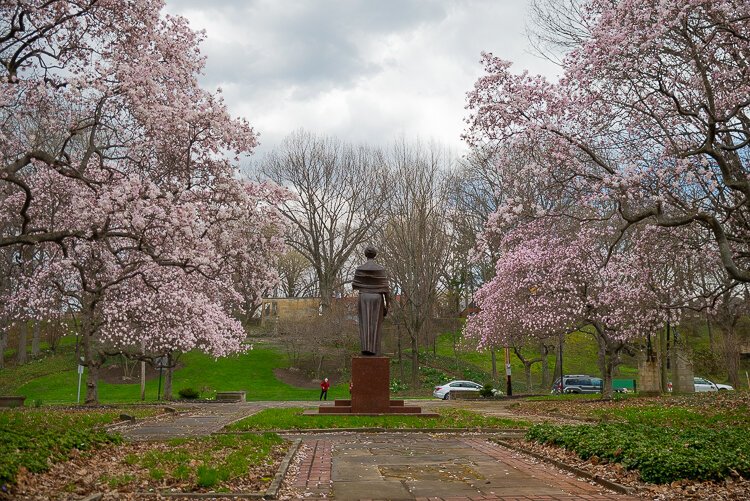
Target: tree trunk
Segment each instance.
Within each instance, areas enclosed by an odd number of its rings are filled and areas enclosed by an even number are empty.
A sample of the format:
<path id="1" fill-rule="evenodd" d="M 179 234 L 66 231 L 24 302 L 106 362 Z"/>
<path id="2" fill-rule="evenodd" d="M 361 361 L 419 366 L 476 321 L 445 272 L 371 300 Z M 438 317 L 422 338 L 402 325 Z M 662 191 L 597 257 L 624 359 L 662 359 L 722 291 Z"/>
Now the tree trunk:
<path id="1" fill-rule="evenodd" d="M 324 315 L 330 312 L 331 306 L 331 300 L 333 292 L 333 281 L 332 277 L 325 276 L 319 272 L 318 274 L 320 291 L 322 312 Z"/>
<path id="2" fill-rule="evenodd" d="M 713 354 L 714 352 L 714 338 L 713 331 L 710 318 L 707 312 L 706 314 L 706 322 L 708 335 L 709 339 L 709 344 L 710 350 Z"/>
<path id="3" fill-rule="evenodd" d="M 82 306 L 80 328 L 80 336 L 85 360 L 82 365 L 87 366 L 86 383 L 86 391 L 85 404 L 90 405 L 98 403 L 98 387 L 99 369 L 104 362 L 104 358 L 95 345 L 96 341 L 95 337 L 96 331 L 94 316 L 94 300 L 84 299 Z"/>
<path id="4" fill-rule="evenodd" d="M 613 376 L 614 370 L 619 364 L 619 356 L 621 349 L 625 346 L 621 343 L 612 341 L 604 335 L 603 330 L 594 326 L 597 330 L 597 340 L 599 348 L 598 353 L 598 362 L 603 380 L 602 397 L 603 400 L 610 400 L 613 396 Z"/>
<path id="5" fill-rule="evenodd" d="M 661 373 L 661 392 L 666 394 L 669 381 L 667 369 L 667 347 L 666 334 L 664 330 L 660 328 L 658 335 L 658 355 Z"/>
<path id="6" fill-rule="evenodd" d="M 27 342 L 28 326 L 28 322 L 23 322 L 19 327 L 19 336 L 17 358 L 17 365 L 24 365 L 27 361 Z"/>
<path id="7" fill-rule="evenodd" d="M 524 372 L 525 374 L 527 391 L 532 391 L 531 370 L 534 363 L 541 362 L 544 357 L 532 358 L 526 358 L 521 351 L 517 346 L 513 346 L 513 350 L 517 358 L 521 361 L 524 366 Z"/>
<path id="8" fill-rule="evenodd" d="M 549 363 L 548 359 L 549 351 L 547 345 L 543 342 L 540 343 L 541 363 L 541 386 L 543 390 L 548 389 L 550 385 L 549 376 Z"/>
<path id="9" fill-rule="evenodd" d="M 739 340 L 736 334 L 735 326 L 730 324 L 725 327 L 724 332 L 723 347 L 724 355 L 728 378 L 731 384 L 735 389 L 739 388 L 740 353 L 739 346 Z"/>
<path id="10" fill-rule="evenodd" d="M 319 361 L 317 365 L 316 375 L 316 379 L 322 379 L 322 369 L 324 358 L 324 354 L 321 353 L 320 356 Z"/>
<path id="11" fill-rule="evenodd" d="M 172 361 L 172 354 L 168 352 L 167 357 L 167 365 L 165 374 L 164 383 L 163 399 L 169 401 L 173 400 L 172 393 L 172 376 L 174 367 Z"/>
<path id="12" fill-rule="evenodd" d="M 39 357 L 40 353 L 40 320 L 35 320 L 34 322 L 32 340 L 31 357 L 34 359 Z"/>
<path id="13" fill-rule="evenodd" d="M 497 386 L 498 380 L 498 375 L 496 357 L 496 351 L 494 348 L 490 351 L 491 355 L 492 375 L 493 384 Z"/>
<path id="14" fill-rule="evenodd" d="M 85 404 L 90 405 L 98 404 L 98 387 L 99 369 L 103 362 L 93 346 L 94 342 L 91 335 L 84 332 L 82 336 L 84 347 L 85 360 L 83 365 L 87 366 L 86 381 L 86 389 Z"/>
<path id="15" fill-rule="evenodd" d="M 2 322 L 4 323 L 0 323 L 0 369 L 4 369 L 4 358 L 5 350 L 7 346 L 7 323 Z"/>
<path id="16" fill-rule="evenodd" d="M 411 347 L 412 353 L 411 362 L 411 371 L 412 389 L 419 389 L 419 376 L 418 345 L 417 333 L 411 334 Z"/>
<path id="17" fill-rule="evenodd" d="M 400 327 L 397 327 L 397 340 L 398 360 L 400 375 L 400 380 L 402 383 L 405 381 L 404 374 L 404 369 L 402 353 L 402 332 Z"/>
<path id="18" fill-rule="evenodd" d="M 525 375 L 527 392 L 531 393 L 532 389 L 532 382 L 531 367 L 533 362 L 524 362 L 524 373 Z"/>

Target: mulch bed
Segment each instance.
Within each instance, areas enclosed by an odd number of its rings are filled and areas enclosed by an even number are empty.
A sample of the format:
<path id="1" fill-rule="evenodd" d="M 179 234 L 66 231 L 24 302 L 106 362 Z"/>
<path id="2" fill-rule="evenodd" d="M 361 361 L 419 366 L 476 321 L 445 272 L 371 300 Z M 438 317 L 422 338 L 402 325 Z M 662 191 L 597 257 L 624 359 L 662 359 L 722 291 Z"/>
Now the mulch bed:
<path id="1" fill-rule="evenodd" d="M 104 499 L 138 499 L 137 493 L 162 491 L 179 492 L 210 492 L 220 489 L 226 492 L 264 492 L 270 484 L 286 452 L 288 444 L 274 448 L 270 464 L 252 465 L 246 475 L 228 480 L 217 485 L 212 489 L 202 489 L 195 486 L 194 479 L 181 480 L 155 480 L 149 476 L 149 470 L 136 464 L 128 464 L 126 457 L 134 454 L 140 456 L 150 451 L 168 449 L 168 444 L 161 442 L 150 442 L 146 443 L 128 443 L 87 452 L 73 451 L 69 461 L 54 464 L 46 473 L 32 474 L 24 470 L 20 471 L 12 493 L 0 493 L 0 499 L 53 500 L 66 500 L 72 497 L 81 497 L 96 493 L 105 493 Z"/>

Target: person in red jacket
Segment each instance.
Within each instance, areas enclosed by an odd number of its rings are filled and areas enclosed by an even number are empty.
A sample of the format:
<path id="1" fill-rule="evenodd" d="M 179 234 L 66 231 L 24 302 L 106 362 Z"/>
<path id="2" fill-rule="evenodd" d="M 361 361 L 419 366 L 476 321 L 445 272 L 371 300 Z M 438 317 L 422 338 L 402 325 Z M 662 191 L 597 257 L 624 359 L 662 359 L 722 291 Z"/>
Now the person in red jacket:
<path id="1" fill-rule="evenodd" d="M 320 383 L 321 391 L 319 400 L 327 400 L 327 392 L 330 386 L 330 384 L 328 378 L 326 378 Z"/>

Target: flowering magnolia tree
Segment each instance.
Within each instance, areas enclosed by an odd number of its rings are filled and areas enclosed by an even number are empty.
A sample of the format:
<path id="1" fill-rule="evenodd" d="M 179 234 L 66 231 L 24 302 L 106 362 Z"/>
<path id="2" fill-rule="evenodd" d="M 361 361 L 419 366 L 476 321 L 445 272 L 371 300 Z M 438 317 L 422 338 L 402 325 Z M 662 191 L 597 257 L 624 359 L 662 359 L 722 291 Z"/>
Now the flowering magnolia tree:
<path id="1" fill-rule="evenodd" d="M 750 60 L 750 4 L 731 0 L 655 0 L 633 1 L 587 0 L 578 5 L 570 51 L 563 60 L 563 77 L 555 84 L 542 77 L 512 73 L 509 63 L 487 53 L 483 59 L 486 73 L 469 94 L 468 142 L 477 145 L 512 140 L 541 145 L 554 154 L 551 161 L 531 165 L 536 179 L 556 179 L 560 193 L 579 204 L 601 208 L 598 217 L 619 218 L 618 227 L 647 224 L 669 227 L 695 227 L 713 240 L 727 273 L 736 281 L 750 282 L 748 202 L 750 195 L 750 119 L 750 80 L 746 71 Z"/>
<path id="2" fill-rule="evenodd" d="M 231 118 L 219 95 L 202 90 L 196 82 L 204 63 L 197 46 L 202 36 L 190 30 L 184 18 L 161 15 L 162 0 L 112 0 L 46 1 L 22 0 L 0 5 L 0 117 L 0 244 L 23 261 L 29 247 L 45 256 L 45 263 L 24 274 L 20 289 L 2 304 L 14 316 L 66 314 L 59 300 L 80 313 L 88 377 L 86 402 L 96 402 L 98 370 L 105 354 L 114 350 L 137 349 L 160 353 L 199 348 L 218 356 L 238 351 L 245 334 L 233 314 L 248 305 L 242 296 L 257 297 L 275 281 L 275 257 L 282 249 L 284 227 L 277 208 L 287 194 L 273 185 L 240 183 L 234 165 L 238 157 L 255 147 L 256 135 L 245 121 Z"/>
<path id="3" fill-rule="evenodd" d="M 513 344 L 519 338 L 535 337 L 541 339 L 581 329 L 591 333 L 598 343 L 599 363 L 604 382 L 604 396 L 611 396 L 613 371 L 620 362 L 621 355 L 631 341 L 653 331 L 665 321 L 669 314 L 658 296 L 651 276 L 652 268 L 642 266 L 632 247 L 622 246 L 613 254 L 609 245 L 612 234 L 607 227 L 564 226 L 557 222 L 540 220 L 523 226 L 510 233 L 503 242 L 501 256 L 497 263 L 495 277 L 478 291 L 475 299 L 481 311 L 467 320 L 466 333 L 481 345 Z"/>

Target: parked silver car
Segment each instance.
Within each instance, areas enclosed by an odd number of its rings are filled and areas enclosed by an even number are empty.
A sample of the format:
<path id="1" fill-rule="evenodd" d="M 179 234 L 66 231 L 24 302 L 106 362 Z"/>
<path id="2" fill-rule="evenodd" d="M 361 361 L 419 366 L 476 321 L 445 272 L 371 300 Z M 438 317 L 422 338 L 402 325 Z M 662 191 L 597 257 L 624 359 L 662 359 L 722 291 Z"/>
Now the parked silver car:
<path id="1" fill-rule="evenodd" d="M 601 378 L 585 375 L 567 375 L 563 377 L 563 385 L 558 377 L 553 384 L 551 393 L 555 394 L 564 393 L 602 393 L 603 381 Z"/>
<path id="2" fill-rule="evenodd" d="M 477 392 L 483 388 L 483 385 L 476 383 L 472 381 L 456 380 L 434 387 L 433 396 L 440 399 L 447 400 L 451 398 L 451 392 L 461 392 L 468 391 Z"/>
<path id="3" fill-rule="evenodd" d="M 735 389 L 730 385 L 722 384 L 713 382 L 707 379 L 700 377 L 694 377 L 694 386 L 695 392 L 705 392 L 728 391 L 732 391 Z"/>
<path id="4" fill-rule="evenodd" d="M 734 390 L 733 386 L 719 383 L 715 383 L 705 378 L 699 377 L 694 377 L 694 392 L 707 392 L 730 391 Z M 667 389 L 670 393 L 672 390 L 672 382 L 670 381 L 667 386 Z"/>

